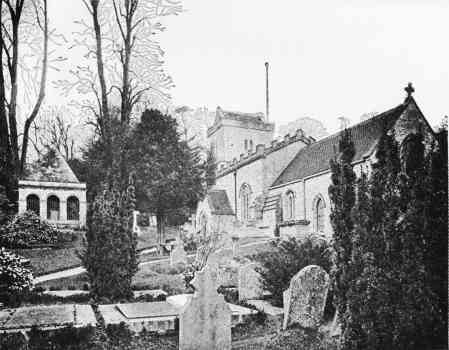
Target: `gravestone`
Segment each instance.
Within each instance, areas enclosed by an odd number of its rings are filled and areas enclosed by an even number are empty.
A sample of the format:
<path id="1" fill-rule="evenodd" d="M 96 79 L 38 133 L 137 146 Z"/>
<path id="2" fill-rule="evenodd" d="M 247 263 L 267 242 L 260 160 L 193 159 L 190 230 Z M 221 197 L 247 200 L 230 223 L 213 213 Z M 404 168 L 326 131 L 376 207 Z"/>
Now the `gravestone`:
<path id="1" fill-rule="evenodd" d="M 284 322 L 283 327 L 284 329 L 293 324 L 298 324 L 305 328 L 310 328 L 314 329 L 318 328 L 322 318 L 326 301 L 329 285 L 329 276 L 325 270 L 316 265 L 309 265 L 301 270 L 291 279 L 289 288 L 284 293 Z"/>
<path id="2" fill-rule="evenodd" d="M 249 299 L 258 299 L 263 297 L 263 288 L 260 275 L 256 270 L 257 264 L 255 263 L 250 263 L 240 267 L 238 274 L 238 292 L 240 301 L 245 301 Z"/>
<path id="3" fill-rule="evenodd" d="M 231 311 L 223 296 L 217 293 L 216 275 L 212 270 L 208 264 L 202 270 L 197 272 L 191 283 L 195 287 L 195 292 L 189 303 L 183 308 L 179 316 L 179 350 L 208 350 L 212 349 L 223 350 L 231 350 Z"/>
<path id="4" fill-rule="evenodd" d="M 184 249 L 184 247 L 182 241 L 178 240 L 176 245 L 175 245 L 174 249 L 171 250 L 170 255 L 170 265 L 172 266 L 179 263 L 187 264 L 187 255 Z"/>
<path id="5" fill-rule="evenodd" d="M 133 213 L 133 226 L 132 231 L 138 235 L 138 237 L 141 233 L 140 227 L 138 225 L 138 215 L 141 213 L 138 211 L 134 210 Z"/>

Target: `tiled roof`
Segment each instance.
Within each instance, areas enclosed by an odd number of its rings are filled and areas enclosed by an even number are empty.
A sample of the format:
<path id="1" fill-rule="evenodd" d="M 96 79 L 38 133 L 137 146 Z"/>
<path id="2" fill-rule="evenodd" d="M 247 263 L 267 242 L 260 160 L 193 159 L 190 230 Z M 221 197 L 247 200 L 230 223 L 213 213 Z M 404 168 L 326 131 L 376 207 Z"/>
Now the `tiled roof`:
<path id="1" fill-rule="evenodd" d="M 56 151 L 51 153 L 51 155 L 45 162 L 41 160 L 27 166 L 25 173 L 20 180 L 48 182 L 73 183 L 79 183 L 79 181 L 68 164 L 64 158 L 59 152 Z"/>
<path id="2" fill-rule="evenodd" d="M 230 203 L 227 195 L 225 190 L 211 190 L 207 195 L 209 204 L 211 208 L 212 214 L 219 215 L 234 215 L 234 213 L 230 205 Z"/>
<path id="3" fill-rule="evenodd" d="M 330 160 L 338 150 L 339 139 L 341 132 L 337 133 L 309 145 L 299 151 L 296 156 L 273 183 L 272 187 L 279 186 L 293 181 L 302 179 L 329 169 L 330 167 Z M 349 128 L 355 148 L 355 155 L 353 159 L 354 162 L 360 161 L 372 151 L 377 143 L 382 133 L 385 122 L 387 128 L 390 129 L 405 109 L 407 105 L 405 103 L 353 126 Z"/>

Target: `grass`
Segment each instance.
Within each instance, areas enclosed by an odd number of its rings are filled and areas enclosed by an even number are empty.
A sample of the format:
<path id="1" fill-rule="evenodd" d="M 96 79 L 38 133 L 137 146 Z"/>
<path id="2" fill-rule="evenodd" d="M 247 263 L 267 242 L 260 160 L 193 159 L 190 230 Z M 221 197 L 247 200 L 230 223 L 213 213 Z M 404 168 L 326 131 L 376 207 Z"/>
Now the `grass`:
<path id="1" fill-rule="evenodd" d="M 78 256 L 78 252 L 81 248 L 81 240 L 77 239 L 69 247 L 59 248 L 24 249 L 18 249 L 14 252 L 30 260 L 31 267 L 34 275 L 37 276 L 52 272 L 58 271 L 73 267 L 79 266 L 81 262 Z"/>
<path id="2" fill-rule="evenodd" d="M 38 276 L 67 269 L 80 266 L 81 264 L 78 254 L 82 248 L 82 240 L 80 236 L 78 239 L 73 242 L 68 246 L 61 248 L 48 248 L 26 249 L 18 249 L 14 250 L 15 253 L 27 259 L 29 259 L 34 276 Z M 142 230 L 142 234 L 138 238 L 138 245 L 136 249 L 141 250 L 155 246 L 157 243 L 156 227 L 147 227 Z M 168 227 L 165 238 L 170 239 L 176 237 L 177 233 L 177 228 Z M 142 262 L 160 259 L 162 257 L 149 254 L 147 254 L 140 257 L 140 261 Z"/>
<path id="3" fill-rule="evenodd" d="M 164 274 L 155 272 L 152 270 L 150 265 L 143 265 L 133 279 L 132 285 L 134 290 L 153 289 L 161 289 L 165 291 L 170 295 L 186 293 L 187 289 L 185 288 L 184 279 L 181 274 Z M 84 285 L 89 281 L 86 273 L 77 275 L 53 280 L 51 280 L 37 284 L 38 287 L 41 287 L 47 290 L 55 289 L 59 290 L 76 289 L 83 289 Z"/>

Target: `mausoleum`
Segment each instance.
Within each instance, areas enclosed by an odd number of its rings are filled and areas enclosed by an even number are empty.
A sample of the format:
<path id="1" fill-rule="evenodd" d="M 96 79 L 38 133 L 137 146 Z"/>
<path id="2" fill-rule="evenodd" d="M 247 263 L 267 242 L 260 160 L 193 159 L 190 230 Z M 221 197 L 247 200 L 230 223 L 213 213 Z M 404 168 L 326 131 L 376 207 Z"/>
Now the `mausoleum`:
<path id="1" fill-rule="evenodd" d="M 60 153 L 56 151 L 50 151 L 45 160 L 40 160 L 27 166 L 25 173 L 19 181 L 19 213 L 29 210 L 34 212 L 49 223 L 59 226 L 76 227 L 80 228 L 85 226 L 86 222 L 86 212 L 87 208 L 86 199 L 86 184 L 79 181 L 66 161 Z"/>

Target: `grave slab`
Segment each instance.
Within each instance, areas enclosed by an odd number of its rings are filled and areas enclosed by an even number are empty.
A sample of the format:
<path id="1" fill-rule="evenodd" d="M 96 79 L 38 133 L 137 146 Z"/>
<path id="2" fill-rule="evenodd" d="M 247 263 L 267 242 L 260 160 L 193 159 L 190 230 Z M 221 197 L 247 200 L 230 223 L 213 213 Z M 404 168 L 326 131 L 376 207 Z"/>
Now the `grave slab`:
<path id="1" fill-rule="evenodd" d="M 24 307 L 13 309 L 7 309 L 0 311 L 0 331 L 9 332 L 26 331 L 35 326 L 45 330 L 62 328 L 68 326 L 72 326 L 77 328 L 90 326 L 96 326 L 96 319 L 93 310 L 90 305 L 70 304 L 64 305 L 34 306 L 28 307 Z"/>

